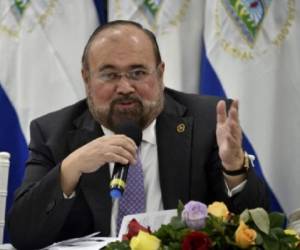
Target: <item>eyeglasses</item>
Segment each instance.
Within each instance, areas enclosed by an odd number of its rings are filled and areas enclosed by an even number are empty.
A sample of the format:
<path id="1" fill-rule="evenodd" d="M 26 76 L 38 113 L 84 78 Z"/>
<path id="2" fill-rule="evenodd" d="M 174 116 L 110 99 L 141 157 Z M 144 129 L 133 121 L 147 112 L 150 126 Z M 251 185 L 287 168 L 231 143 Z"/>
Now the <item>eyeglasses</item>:
<path id="1" fill-rule="evenodd" d="M 125 72 L 121 72 L 110 70 L 106 70 L 98 73 L 96 77 L 97 77 L 97 79 L 103 83 L 115 84 L 119 82 L 123 76 L 124 77 L 128 80 L 128 81 L 133 83 L 137 83 L 141 82 L 146 79 L 155 72 L 157 71 L 157 68 L 153 69 L 154 70 L 149 70 L 142 68 L 138 68 Z"/>

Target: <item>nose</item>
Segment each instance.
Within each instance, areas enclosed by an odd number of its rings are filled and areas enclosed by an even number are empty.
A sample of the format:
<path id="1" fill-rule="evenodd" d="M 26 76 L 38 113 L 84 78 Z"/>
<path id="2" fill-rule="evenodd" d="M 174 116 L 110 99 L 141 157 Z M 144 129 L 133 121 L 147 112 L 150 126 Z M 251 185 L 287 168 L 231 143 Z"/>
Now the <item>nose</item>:
<path id="1" fill-rule="evenodd" d="M 117 84 L 117 90 L 116 90 L 118 94 L 127 94 L 132 93 L 136 90 L 135 89 L 128 79 L 124 76 L 122 76 Z"/>

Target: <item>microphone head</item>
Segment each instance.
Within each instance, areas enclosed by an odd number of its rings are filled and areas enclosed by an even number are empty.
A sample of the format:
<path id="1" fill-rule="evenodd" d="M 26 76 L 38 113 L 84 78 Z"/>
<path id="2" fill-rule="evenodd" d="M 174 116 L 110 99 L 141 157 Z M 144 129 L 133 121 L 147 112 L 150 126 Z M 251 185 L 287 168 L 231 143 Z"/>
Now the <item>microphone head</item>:
<path id="1" fill-rule="evenodd" d="M 112 188 L 110 192 L 110 196 L 114 199 L 120 199 L 118 198 L 122 197 L 122 193 L 123 193 L 120 189 L 116 188 Z"/>
<path id="2" fill-rule="evenodd" d="M 113 175 L 112 179 L 110 183 L 110 195 L 113 199 L 117 199 L 121 197 L 125 189 L 128 167 L 118 163 L 116 163 L 114 168 Z M 136 123 L 130 122 L 129 122 L 121 124 L 118 128 L 117 126 L 116 131 L 115 129 L 116 134 L 123 134 L 133 139 L 137 146 L 139 146 L 141 142 L 142 138 L 142 130 Z"/>
<path id="3" fill-rule="evenodd" d="M 116 132 L 118 134 L 123 134 L 129 137 L 134 140 L 137 146 L 139 146 L 142 140 L 142 130 L 136 123 L 132 122 L 126 122 L 128 123 L 124 123 L 117 127 Z"/>

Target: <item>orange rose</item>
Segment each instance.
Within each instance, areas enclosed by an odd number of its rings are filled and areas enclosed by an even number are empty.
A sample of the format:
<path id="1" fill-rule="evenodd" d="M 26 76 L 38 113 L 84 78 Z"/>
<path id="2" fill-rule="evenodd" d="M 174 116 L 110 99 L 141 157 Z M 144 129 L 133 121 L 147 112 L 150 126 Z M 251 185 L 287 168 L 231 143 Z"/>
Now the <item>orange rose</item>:
<path id="1" fill-rule="evenodd" d="M 235 240 L 237 245 L 241 248 L 245 249 L 255 244 L 255 240 L 257 235 L 256 231 L 250 228 L 241 220 L 239 226 L 236 231 L 235 234 Z"/>
<path id="2" fill-rule="evenodd" d="M 208 213 L 212 215 L 224 219 L 222 220 L 227 220 L 229 215 L 230 214 L 228 209 L 226 205 L 222 202 L 214 202 L 208 206 Z"/>

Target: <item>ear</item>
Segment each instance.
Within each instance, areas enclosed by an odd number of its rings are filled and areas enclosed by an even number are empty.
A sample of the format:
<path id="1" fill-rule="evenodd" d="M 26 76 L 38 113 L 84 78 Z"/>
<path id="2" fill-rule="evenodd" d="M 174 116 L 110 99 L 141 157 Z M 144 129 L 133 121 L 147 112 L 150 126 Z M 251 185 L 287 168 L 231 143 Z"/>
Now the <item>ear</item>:
<path id="1" fill-rule="evenodd" d="M 164 81 L 163 79 L 165 67 L 165 63 L 163 62 L 162 61 L 159 65 L 157 70 L 158 76 L 160 79 L 161 84 L 161 88 L 164 89 L 165 85 L 164 87 Z"/>
<path id="2" fill-rule="evenodd" d="M 82 68 L 81 70 L 81 74 L 83 79 L 85 83 L 85 85 L 87 85 L 89 81 L 89 70 L 85 68 Z"/>
<path id="3" fill-rule="evenodd" d="M 163 80 L 163 77 L 165 68 L 165 64 L 166 63 L 162 62 L 158 65 L 157 73 L 158 72 L 159 77 Z"/>

